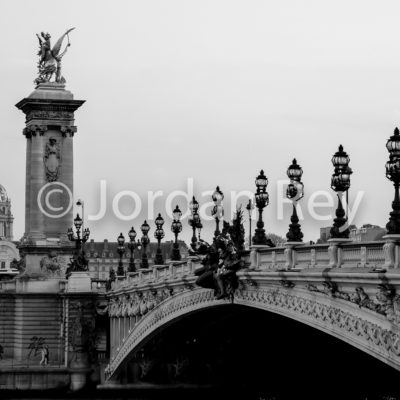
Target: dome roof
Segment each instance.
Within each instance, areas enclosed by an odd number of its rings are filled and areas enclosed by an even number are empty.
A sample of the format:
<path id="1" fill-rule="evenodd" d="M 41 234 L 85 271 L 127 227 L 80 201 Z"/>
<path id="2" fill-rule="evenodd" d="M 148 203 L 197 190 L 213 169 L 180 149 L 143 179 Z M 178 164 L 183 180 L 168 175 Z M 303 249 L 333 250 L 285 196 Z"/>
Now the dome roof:
<path id="1" fill-rule="evenodd" d="M 4 202 L 8 201 L 8 198 L 7 193 L 4 187 L 0 184 L 0 202 Z"/>

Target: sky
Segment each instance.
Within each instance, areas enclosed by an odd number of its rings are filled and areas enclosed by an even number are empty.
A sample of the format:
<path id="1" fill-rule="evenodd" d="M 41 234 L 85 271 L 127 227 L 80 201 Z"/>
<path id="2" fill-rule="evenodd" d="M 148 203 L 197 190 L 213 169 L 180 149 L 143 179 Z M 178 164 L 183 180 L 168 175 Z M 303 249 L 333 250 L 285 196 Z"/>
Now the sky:
<path id="1" fill-rule="evenodd" d="M 86 221 L 95 240 L 115 240 L 120 231 L 127 233 L 132 224 L 137 232 L 144 219 L 149 217 L 148 192 L 163 191 L 150 211 L 164 215 L 167 240 L 171 239 L 170 220 L 165 211 L 166 196 L 178 190 L 186 190 L 188 179 L 193 178 L 195 196 L 203 206 L 211 201 L 210 194 L 218 184 L 224 193 L 225 218 L 229 220 L 231 191 L 255 191 L 254 179 L 263 168 L 269 180 L 270 203 L 264 212 L 265 230 L 284 236 L 290 223 L 291 205 L 282 205 L 279 182 L 286 179 L 286 170 L 295 156 L 304 171 L 305 196 L 300 202 L 305 218 L 302 224 L 305 240 L 317 240 L 320 227 L 332 225 L 332 219 L 320 220 L 306 209 L 311 200 L 326 201 L 318 191 L 334 194 L 330 187 L 333 154 L 341 143 L 351 158 L 352 184 L 349 194 L 350 207 L 361 196 L 360 204 L 352 222 L 359 226 L 367 222 L 383 226 L 387 223 L 393 197 L 393 185 L 385 178 L 386 141 L 400 122 L 400 40 L 399 29 L 400 5 L 398 1 L 339 0 L 335 1 L 182 0 L 112 1 L 41 1 L 1 0 L 0 5 L 0 90 L 0 172 L 0 183 L 7 189 L 15 219 L 14 236 L 18 240 L 24 233 L 25 161 L 24 115 L 14 105 L 34 90 L 38 45 L 35 33 L 50 32 L 53 42 L 70 27 L 76 27 L 70 35 L 71 45 L 63 59 L 63 74 L 75 98 L 87 101 L 75 114 L 75 125 L 79 128 L 74 138 L 74 196 L 85 200 L 85 218 L 96 215 L 100 207 L 100 181 L 107 184 L 107 211 L 104 219 Z M 112 210 L 112 201 L 122 191 L 133 191 L 142 199 L 142 210 L 134 220 L 121 221 Z M 122 196 L 118 209 L 126 216 L 138 208 L 128 196 Z M 316 214 L 333 217 L 337 200 L 331 206 L 317 209 Z M 210 240 L 215 222 L 207 221 L 201 235 Z M 182 238 L 190 238 L 190 227 L 184 218 Z M 175 201 L 185 212 L 188 203 L 182 196 Z M 248 203 L 244 196 L 239 203 Z"/>

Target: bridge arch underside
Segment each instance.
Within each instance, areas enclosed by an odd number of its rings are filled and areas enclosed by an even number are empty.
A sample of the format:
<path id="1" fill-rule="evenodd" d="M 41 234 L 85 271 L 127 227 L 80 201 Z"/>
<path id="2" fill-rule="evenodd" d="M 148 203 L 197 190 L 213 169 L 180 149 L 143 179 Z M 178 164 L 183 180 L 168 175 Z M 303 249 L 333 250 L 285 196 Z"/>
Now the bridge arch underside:
<path id="1" fill-rule="evenodd" d="M 196 289 L 175 295 L 159 304 L 137 323 L 110 364 L 111 368 L 109 380 L 118 379 L 125 384 L 143 381 L 159 383 L 231 384 L 261 389 L 266 384 L 271 389 L 284 386 L 288 390 L 297 386 L 302 390 L 313 387 L 313 382 L 324 382 L 329 390 L 345 388 L 357 390 L 364 389 L 369 393 L 373 390 L 398 390 L 396 382 L 400 379 L 400 341 L 398 327 L 389 322 L 384 316 L 345 301 L 320 294 L 298 291 L 294 294 L 285 289 L 275 289 L 265 293 L 249 290 L 239 292 L 232 303 L 224 300 L 215 301 L 210 290 Z"/>

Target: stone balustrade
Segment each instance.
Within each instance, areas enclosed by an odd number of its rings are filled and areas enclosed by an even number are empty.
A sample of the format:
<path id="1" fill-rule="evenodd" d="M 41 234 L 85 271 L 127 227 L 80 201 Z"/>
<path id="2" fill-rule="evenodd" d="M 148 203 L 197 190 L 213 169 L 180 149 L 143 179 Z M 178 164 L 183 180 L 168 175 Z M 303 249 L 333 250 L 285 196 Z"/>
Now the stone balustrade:
<path id="1" fill-rule="evenodd" d="M 379 270 L 399 267 L 397 252 L 399 247 L 396 243 L 390 247 L 387 242 L 352 242 L 347 240 L 343 241 L 338 240 L 323 244 L 299 244 L 289 243 L 282 247 L 253 246 L 250 251 L 244 253 L 245 265 L 249 270 L 274 271 L 313 269 L 317 270 L 338 268 L 345 269 L 368 268 L 374 270 Z M 199 257 L 189 257 L 187 261 L 173 262 L 166 265 L 160 265 L 147 269 L 140 269 L 136 272 L 128 273 L 127 277 L 117 279 L 113 284 L 112 290 L 151 284 L 158 282 L 178 280 L 185 277 L 194 279 L 194 271 L 201 266 Z"/>
<path id="2" fill-rule="evenodd" d="M 344 242 L 332 241 L 331 243 L 310 245 L 296 244 L 289 244 L 285 247 L 273 248 L 254 246 L 251 251 L 250 258 L 250 269 L 271 270 L 297 269 L 312 268 L 363 268 L 367 267 L 378 268 L 390 268 L 395 266 L 395 258 L 385 255 L 385 242 Z"/>
<path id="3" fill-rule="evenodd" d="M 93 292 L 102 293 L 106 292 L 107 282 L 107 280 L 101 279 L 91 279 L 91 291 Z"/>

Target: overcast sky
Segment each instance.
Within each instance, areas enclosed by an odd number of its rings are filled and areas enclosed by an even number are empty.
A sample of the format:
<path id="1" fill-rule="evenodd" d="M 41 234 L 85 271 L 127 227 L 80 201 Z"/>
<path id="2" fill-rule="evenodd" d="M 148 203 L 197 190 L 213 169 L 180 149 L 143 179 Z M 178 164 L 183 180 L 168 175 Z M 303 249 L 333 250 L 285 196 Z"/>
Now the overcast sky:
<path id="1" fill-rule="evenodd" d="M 34 90 L 38 45 L 35 33 L 50 32 L 53 42 L 68 28 L 77 27 L 70 35 L 71 45 L 63 60 L 63 74 L 76 99 L 87 101 L 75 115 L 78 131 L 74 139 L 75 196 L 85 200 L 87 214 L 98 213 L 100 180 L 107 180 L 109 207 L 107 217 L 100 222 L 89 222 L 94 240 L 114 240 L 121 230 L 127 233 L 132 222 L 119 221 L 111 212 L 111 200 L 120 190 L 133 190 L 142 197 L 144 210 L 133 223 L 137 231 L 147 214 L 146 198 L 148 191 L 162 190 L 165 195 L 156 201 L 156 211 L 165 214 L 165 197 L 174 190 L 184 190 L 189 177 L 194 178 L 194 190 L 201 204 L 211 199 L 200 195 L 220 185 L 227 198 L 232 190 L 255 190 L 254 179 L 262 167 L 269 179 L 270 204 L 265 211 L 266 231 L 286 235 L 291 211 L 286 205 L 282 221 L 277 218 L 277 181 L 285 178 L 286 170 L 294 156 L 303 167 L 306 196 L 301 202 L 304 208 L 315 190 L 330 191 L 331 157 L 341 143 L 349 154 L 353 171 L 350 204 L 360 190 L 365 192 L 355 223 L 387 224 L 394 189 L 383 173 L 388 154 L 384 144 L 400 120 L 400 3 L 396 1 L 281 1 L 230 0 L 64 1 L 0 1 L 0 49 L 0 114 L 2 142 L 0 149 L 0 181 L 11 196 L 15 221 L 15 238 L 19 240 L 24 230 L 25 160 L 24 115 L 13 106 Z M 302 223 L 306 240 L 317 240 L 320 226 L 331 225 L 332 221 L 316 221 L 305 212 L 306 220 Z M 132 202 L 126 198 L 121 203 L 121 212 L 132 212 Z M 209 239 L 214 225 L 210 222 L 204 232 L 205 239 Z M 333 214 L 333 208 L 318 210 L 322 215 Z M 191 233 L 186 219 L 183 223 L 186 236 Z M 169 232 L 170 220 L 166 218 L 166 227 Z M 179 201 L 183 209 L 185 203 L 182 197 Z"/>

